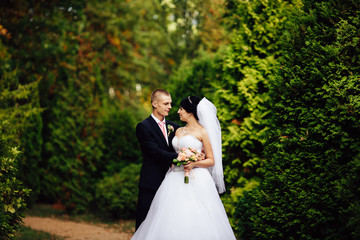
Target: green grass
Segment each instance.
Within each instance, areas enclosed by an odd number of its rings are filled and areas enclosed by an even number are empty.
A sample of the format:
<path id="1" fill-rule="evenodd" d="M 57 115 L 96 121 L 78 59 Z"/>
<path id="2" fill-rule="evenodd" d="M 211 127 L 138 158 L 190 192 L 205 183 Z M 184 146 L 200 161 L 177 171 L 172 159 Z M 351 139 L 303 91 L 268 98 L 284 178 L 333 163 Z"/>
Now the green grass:
<path id="1" fill-rule="evenodd" d="M 52 205 L 44 204 L 36 204 L 30 209 L 25 213 L 27 217 L 28 216 L 47 217 L 68 220 L 78 222 L 84 222 L 94 224 L 107 224 L 111 226 L 113 225 L 117 226 L 120 225 L 127 229 L 132 229 L 135 225 L 135 220 L 117 220 L 113 219 L 93 213 L 88 213 L 90 212 L 79 214 L 70 214 L 63 210 L 55 209 Z"/>
<path id="2" fill-rule="evenodd" d="M 14 240 L 64 240 L 64 238 L 60 237 L 61 236 L 51 235 L 51 234 L 40 231 L 36 231 L 31 229 L 31 228 L 23 226 L 22 227 L 21 225 L 19 230 L 15 235 L 15 236 Z"/>
<path id="3" fill-rule="evenodd" d="M 32 207 L 26 212 L 26 215 L 32 216 L 43 217 L 54 217 L 61 218 L 67 215 L 64 211 L 56 209 L 50 205 L 44 204 L 37 204 Z"/>

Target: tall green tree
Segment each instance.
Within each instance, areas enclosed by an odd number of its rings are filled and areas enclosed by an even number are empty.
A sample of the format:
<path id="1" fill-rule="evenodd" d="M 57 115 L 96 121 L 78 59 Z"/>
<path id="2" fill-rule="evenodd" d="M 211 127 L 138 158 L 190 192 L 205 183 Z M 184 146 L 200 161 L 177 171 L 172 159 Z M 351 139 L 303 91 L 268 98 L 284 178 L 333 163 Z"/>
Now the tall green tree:
<path id="1" fill-rule="evenodd" d="M 359 216 L 359 198 L 353 194 L 359 191 L 358 175 L 353 169 L 358 169 L 360 142 L 359 122 L 360 118 L 359 83 L 360 72 L 359 43 L 359 9 L 358 1 L 321 1 L 303 0 L 303 7 L 290 16 L 281 40 L 282 56 L 276 78 L 271 81 L 269 90 L 273 115 L 269 125 L 268 139 L 265 150 L 267 160 L 264 179 L 259 189 L 251 193 L 238 204 L 238 233 L 245 239 L 359 239 L 359 222 L 354 219 Z"/>
<path id="2" fill-rule="evenodd" d="M 10 55 L 11 70 L 21 86 L 32 86 L 33 91 L 29 95 L 37 101 L 35 106 L 45 110 L 41 114 L 33 115 L 28 119 L 26 127 L 19 137 L 24 144 L 23 150 L 26 157 L 22 165 L 25 179 L 39 195 L 41 200 L 52 202 L 59 201 L 69 209 L 84 210 L 91 205 L 96 183 L 106 177 L 114 175 L 129 163 L 139 161 L 139 154 L 134 133 L 135 124 L 148 112 L 148 97 L 153 89 L 165 86 L 169 80 L 170 74 L 186 61 L 196 57 L 200 48 L 210 52 L 216 50 L 221 41 L 223 33 L 222 28 L 217 29 L 220 10 L 216 7 L 217 1 L 128 1 L 124 0 L 106 1 L 80 1 L 70 0 L 64 1 L 52 0 L 44 2 L 4 0 L 0 4 L 0 12 L 1 40 Z M 35 110 L 34 103 L 29 109 Z"/>
<path id="3" fill-rule="evenodd" d="M 179 65 L 183 59 L 192 59 L 197 56 L 197 52 L 200 47 L 209 50 L 217 50 L 219 43 L 223 42 L 224 32 L 218 21 L 222 14 L 223 1 L 214 1 L 194 0 L 190 1 L 184 0 L 163 0 L 161 3 L 163 12 L 167 19 L 167 32 L 168 32 L 171 54 L 174 61 Z"/>
<path id="4" fill-rule="evenodd" d="M 146 96 L 145 101 L 149 101 L 149 97 L 152 91 L 156 88 L 172 88 L 172 86 L 179 86 L 187 83 L 176 80 L 183 69 L 191 67 L 193 59 L 202 58 L 202 51 L 209 52 L 216 52 L 221 45 L 226 42 L 228 38 L 225 29 L 221 23 L 223 4 L 223 0 L 218 1 L 216 0 L 207 1 L 199 0 L 186 1 L 180 0 L 166 0 L 160 1 L 154 0 L 149 2 L 154 6 L 153 11 L 147 10 L 144 19 L 146 21 L 141 20 L 139 26 L 141 26 L 142 32 L 139 36 L 144 36 L 138 40 L 144 42 L 146 46 L 145 50 L 152 57 L 143 59 L 148 61 L 158 57 L 160 60 L 159 68 L 153 69 L 163 69 L 163 73 L 157 76 L 162 78 L 158 80 L 153 78 L 156 75 L 151 75 L 148 82 L 140 80 L 140 85 L 143 88 L 142 95 Z M 145 4 L 141 1 L 141 5 Z M 144 33 L 144 28 L 147 29 Z M 148 7 L 146 9 L 152 8 Z"/>
<path id="5" fill-rule="evenodd" d="M 271 113 L 269 101 L 269 85 L 274 76 L 274 71 L 281 53 L 278 41 L 279 36 L 282 32 L 284 23 L 287 19 L 287 15 L 293 5 L 286 1 L 279 0 L 275 1 L 236 1 L 228 0 L 226 4 L 226 11 L 224 17 L 224 21 L 231 34 L 231 40 L 223 54 L 223 58 L 216 77 L 212 83 L 212 87 L 215 91 L 215 104 L 218 109 L 218 114 L 222 129 L 225 176 L 229 192 L 223 199 L 231 218 L 234 212 L 234 206 L 246 190 L 251 190 L 258 186 L 263 173 L 263 164 L 265 160 L 263 150 L 266 139 L 265 133 L 268 128 L 267 123 Z M 236 221 L 232 218 L 232 222 Z"/>
<path id="6" fill-rule="evenodd" d="M 21 72 L 21 66 L 14 58 L 7 47 L 3 44 L 3 40 L 0 39 L 0 101 L 0 121 L 8 120 L 10 123 L 7 127 L 9 128 L 7 132 L 10 144 L 18 146 L 23 153 L 19 159 L 19 169 L 24 173 L 20 175 L 20 179 L 29 187 L 39 184 L 41 172 L 37 166 L 40 160 L 42 139 L 41 137 L 42 125 L 42 120 L 40 116 L 41 111 L 39 102 L 38 85 L 40 80 L 39 76 L 30 76 L 24 79 Z M 0 36 L 7 40 L 12 38 L 7 29 L 0 25 Z M 39 191 L 34 190 L 32 194 L 35 197 Z"/>
<path id="7" fill-rule="evenodd" d="M 30 3 L 26 1 L 9 1 L 2 9 L 1 22 L 9 31 L 10 38 L 3 39 L 13 56 L 11 60 L 19 65 L 18 78 L 24 81 L 29 81 L 34 78 L 40 80 L 38 95 L 36 87 L 31 96 L 40 96 L 41 106 L 46 109 L 42 115 L 44 126 L 42 130 L 43 145 L 31 141 L 34 131 L 28 127 L 27 135 L 22 135 L 22 140 L 30 144 L 25 154 L 35 154 L 34 147 L 39 146 L 43 149 L 40 162 L 36 163 L 28 161 L 25 167 L 42 170 L 42 174 L 35 174 L 28 179 L 41 176 L 41 184 L 33 185 L 33 189 L 40 189 L 40 197 L 44 200 L 60 200 L 70 208 L 84 209 L 90 203 L 94 182 L 102 178 L 101 172 L 106 168 L 101 155 L 104 150 L 103 139 L 97 137 L 102 135 L 101 110 L 103 99 L 107 97 L 109 86 L 117 85 L 115 97 L 123 103 L 122 108 L 128 107 L 127 95 L 132 96 L 122 89 L 131 88 L 133 82 L 130 77 L 124 78 L 124 69 L 131 65 L 129 44 L 125 46 L 126 52 L 118 52 L 118 35 L 123 36 L 123 44 L 130 41 L 118 29 L 126 31 L 126 23 L 117 21 L 122 17 L 115 14 L 111 15 L 111 11 L 118 10 L 123 15 L 127 14 L 126 1 L 119 1 L 123 8 L 111 8 L 110 2 L 98 7 L 95 1 L 86 4 L 80 1 L 49 1 L 45 4 L 35 3 Z M 92 11 L 96 7 L 101 10 L 105 17 L 98 19 Z M 122 65 L 120 69 L 112 64 L 117 60 L 121 63 L 130 63 Z M 105 30 L 101 29 L 101 24 L 108 26 Z M 14 16 L 10 13 L 19 12 Z"/>
<path id="8" fill-rule="evenodd" d="M 179 119 L 177 112 L 179 108 L 180 101 L 184 98 L 191 95 L 195 95 L 201 97 L 206 97 L 212 101 L 214 98 L 214 91 L 212 87 L 211 83 L 216 77 L 216 76 L 221 69 L 218 68 L 222 63 L 222 59 L 221 54 L 204 51 L 200 51 L 199 56 L 191 61 L 187 61 L 182 64 L 174 73 L 170 78 L 170 83 L 167 88 L 171 94 L 173 103 L 173 109 L 170 114 L 169 118 L 175 121 Z"/>
<path id="9" fill-rule="evenodd" d="M 191 94 L 205 96 L 216 104 L 218 111 L 218 116 L 222 126 L 223 142 L 223 158 L 228 191 L 222 198 L 233 225 L 235 222 L 233 207 L 246 190 L 251 190 L 258 186 L 263 172 L 262 165 L 264 161 L 263 148 L 266 138 L 264 134 L 267 128 L 266 124 L 270 115 L 268 91 L 269 80 L 273 77 L 274 72 L 280 52 L 277 41 L 282 29 L 282 24 L 286 19 L 287 12 L 294 6 L 285 1 L 268 2 L 264 1 L 225 1 L 226 10 L 223 14 L 223 22 L 229 33 L 231 40 L 229 44 L 218 49 L 215 55 L 204 51 L 199 52 L 199 56 L 188 63 L 184 62 L 171 78 L 174 106 L 184 97 Z M 176 111 L 173 111 L 170 117 L 177 119 Z"/>

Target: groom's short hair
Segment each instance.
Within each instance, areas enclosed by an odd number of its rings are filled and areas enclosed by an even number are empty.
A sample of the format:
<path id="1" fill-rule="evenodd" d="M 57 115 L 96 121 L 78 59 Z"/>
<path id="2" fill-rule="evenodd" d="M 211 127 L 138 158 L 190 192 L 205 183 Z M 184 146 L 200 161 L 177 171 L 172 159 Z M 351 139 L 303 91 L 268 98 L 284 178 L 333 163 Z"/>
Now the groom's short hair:
<path id="1" fill-rule="evenodd" d="M 169 92 L 163 89 L 157 89 L 153 91 L 151 95 L 151 105 L 152 103 L 152 102 L 157 100 L 158 97 L 162 94 L 167 96 L 171 96 Z"/>

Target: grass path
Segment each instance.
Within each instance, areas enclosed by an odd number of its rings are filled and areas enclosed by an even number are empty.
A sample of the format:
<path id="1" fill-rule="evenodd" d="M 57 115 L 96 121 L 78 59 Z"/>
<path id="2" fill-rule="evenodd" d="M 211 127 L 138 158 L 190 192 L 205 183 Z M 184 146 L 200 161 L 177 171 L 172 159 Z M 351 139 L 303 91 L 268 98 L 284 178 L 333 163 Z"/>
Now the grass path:
<path id="1" fill-rule="evenodd" d="M 43 217 L 28 216 L 23 219 L 24 225 L 32 229 L 49 233 L 53 235 L 62 236 L 64 239 L 73 240 L 130 240 L 132 233 L 122 231 L 121 228 L 112 225 L 104 224 L 93 224 L 81 222 L 76 222 L 62 219 Z"/>

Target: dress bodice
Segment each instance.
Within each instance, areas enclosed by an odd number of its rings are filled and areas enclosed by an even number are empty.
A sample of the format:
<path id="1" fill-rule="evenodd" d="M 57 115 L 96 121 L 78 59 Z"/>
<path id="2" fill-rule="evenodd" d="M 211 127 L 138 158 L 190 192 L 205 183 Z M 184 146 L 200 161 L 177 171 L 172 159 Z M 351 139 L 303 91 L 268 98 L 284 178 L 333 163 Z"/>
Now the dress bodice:
<path id="1" fill-rule="evenodd" d="M 179 153 L 181 148 L 183 147 L 186 148 L 190 147 L 195 149 L 200 152 L 203 147 L 203 145 L 201 141 L 192 135 L 190 134 L 189 134 L 181 137 L 179 137 L 175 136 L 172 141 L 173 148 L 174 148 L 177 153 Z"/>

